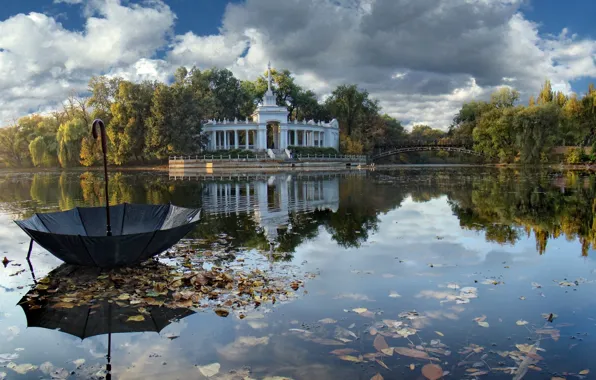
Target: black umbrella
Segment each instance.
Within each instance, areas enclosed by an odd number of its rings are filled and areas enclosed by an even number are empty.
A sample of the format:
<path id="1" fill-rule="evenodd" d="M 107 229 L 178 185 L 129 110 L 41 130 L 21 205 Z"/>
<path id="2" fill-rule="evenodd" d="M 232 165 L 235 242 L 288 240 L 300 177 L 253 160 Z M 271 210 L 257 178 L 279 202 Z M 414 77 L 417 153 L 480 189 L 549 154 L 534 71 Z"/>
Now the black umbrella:
<path id="1" fill-rule="evenodd" d="M 34 288 L 27 293 L 18 303 L 25 313 L 27 321 L 27 327 L 36 327 L 60 331 L 83 339 L 99 335 L 108 335 L 107 372 L 111 372 L 111 334 L 116 333 L 149 332 L 159 332 L 174 320 L 181 319 L 195 313 L 187 308 L 174 308 L 146 305 L 136 306 L 118 301 L 114 293 L 106 293 L 104 298 L 101 294 L 89 294 L 92 296 L 88 301 L 72 300 L 76 302 L 71 306 L 63 301 L 69 292 L 76 291 L 85 292 L 87 286 L 95 279 L 99 273 L 89 272 L 91 268 L 85 269 L 64 264 L 53 271 Z M 47 293 L 48 284 L 57 281 L 57 292 Z M 61 279 L 68 279 L 70 285 L 61 283 Z M 73 288 L 72 281 L 80 283 Z M 147 270 L 153 270 L 150 266 Z"/>
<path id="2" fill-rule="evenodd" d="M 169 205 L 156 205 L 124 204 L 109 207 L 105 128 L 102 120 L 94 120 L 92 131 L 97 139 L 97 127 L 101 130 L 102 148 L 104 160 L 105 192 L 106 207 L 75 208 L 67 211 L 41 214 L 37 213 L 30 218 L 16 222 L 31 238 L 55 256 L 67 263 L 77 265 L 104 267 L 126 266 L 141 262 L 170 248 L 193 229 L 194 225 L 200 221 L 200 209 L 190 209 Z M 28 259 L 31 252 L 30 244 Z"/>

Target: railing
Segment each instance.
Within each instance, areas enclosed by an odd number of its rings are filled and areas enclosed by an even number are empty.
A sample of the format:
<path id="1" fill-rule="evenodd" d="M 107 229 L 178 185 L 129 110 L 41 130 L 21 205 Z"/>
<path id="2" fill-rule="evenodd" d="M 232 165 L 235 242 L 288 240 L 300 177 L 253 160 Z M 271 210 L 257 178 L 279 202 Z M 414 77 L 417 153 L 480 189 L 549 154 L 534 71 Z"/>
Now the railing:
<path id="1" fill-rule="evenodd" d="M 246 154 L 237 154 L 235 155 L 201 155 L 179 156 L 170 156 L 168 161 L 196 161 L 200 162 L 217 161 L 254 161 L 271 160 L 268 156 L 264 155 L 256 155 L 258 156 Z"/>
<path id="2" fill-rule="evenodd" d="M 292 157 L 301 160 L 301 159 L 314 160 L 330 161 L 337 160 L 347 161 L 349 160 L 353 161 L 366 162 L 368 157 L 365 155 L 352 155 L 330 154 L 297 154 Z"/>

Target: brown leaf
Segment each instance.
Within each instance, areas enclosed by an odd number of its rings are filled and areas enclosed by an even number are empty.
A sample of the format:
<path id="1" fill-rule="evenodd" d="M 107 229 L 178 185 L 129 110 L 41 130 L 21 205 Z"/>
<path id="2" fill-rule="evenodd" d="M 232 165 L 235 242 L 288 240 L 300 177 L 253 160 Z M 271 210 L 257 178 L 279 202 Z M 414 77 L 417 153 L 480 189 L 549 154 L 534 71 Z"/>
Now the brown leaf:
<path id="1" fill-rule="evenodd" d="M 375 328 L 373 327 L 372 326 L 369 330 L 370 335 L 375 336 L 378 332 L 379 331 Z"/>
<path id="2" fill-rule="evenodd" d="M 225 309 L 217 309 L 213 311 L 219 316 L 222 317 L 227 317 L 229 315 L 229 311 Z"/>
<path id="3" fill-rule="evenodd" d="M 384 378 L 378 373 L 372 377 L 371 380 L 384 380 Z"/>
<path id="4" fill-rule="evenodd" d="M 443 370 L 440 366 L 433 364 L 428 364 L 422 367 L 422 373 L 424 377 L 430 380 L 436 380 L 440 379 L 443 375 Z"/>
<path id="5" fill-rule="evenodd" d="M 426 352 L 413 349 L 405 347 L 394 347 L 393 349 L 395 353 L 399 354 L 399 355 L 420 359 L 433 359 L 435 358 L 430 358 Z"/>
<path id="6" fill-rule="evenodd" d="M 376 359 L 376 362 L 384 368 L 388 370 L 390 370 L 389 368 L 382 360 Z"/>
<path id="7" fill-rule="evenodd" d="M 566 380 L 566 378 L 558 377 L 552 377 L 551 380 Z"/>
<path id="8" fill-rule="evenodd" d="M 331 354 L 336 355 L 347 355 L 349 354 L 358 352 L 357 350 L 349 348 L 345 348 L 341 349 L 337 349 L 330 352 Z"/>
<path id="9" fill-rule="evenodd" d="M 361 357 L 357 357 L 349 355 L 341 355 L 343 356 L 339 356 L 338 358 L 345 361 L 355 362 L 359 363 L 364 361 L 363 360 Z"/>
<path id="10" fill-rule="evenodd" d="M 69 309 L 74 307 L 75 306 L 73 303 L 63 302 L 59 302 L 51 306 L 54 308 L 65 308 Z"/>
<path id="11" fill-rule="evenodd" d="M 377 335 L 374 340 L 373 344 L 374 348 L 378 351 L 382 351 L 384 349 L 390 348 L 389 347 L 382 335 Z"/>

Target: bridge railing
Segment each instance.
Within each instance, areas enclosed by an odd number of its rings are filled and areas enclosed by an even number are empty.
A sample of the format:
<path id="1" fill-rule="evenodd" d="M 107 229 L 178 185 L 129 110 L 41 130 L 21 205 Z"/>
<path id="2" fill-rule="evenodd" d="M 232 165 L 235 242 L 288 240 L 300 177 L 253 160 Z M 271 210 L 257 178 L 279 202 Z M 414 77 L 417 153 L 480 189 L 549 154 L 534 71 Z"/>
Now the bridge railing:
<path id="1" fill-rule="evenodd" d="M 368 157 L 365 155 L 352 155 L 330 154 L 298 154 L 293 156 L 293 158 L 305 160 L 330 161 L 335 161 L 339 160 L 343 161 L 347 161 L 366 162 Z"/>
<path id="2" fill-rule="evenodd" d="M 374 150 L 379 151 L 392 149 L 404 147 L 425 146 L 433 146 L 456 147 L 465 147 L 469 148 L 473 147 L 474 143 L 473 139 L 445 138 L 440 139 L 408 139 L 400 140 L 390 144 L 383 145 L 379 145 L 375 146 Z"/>

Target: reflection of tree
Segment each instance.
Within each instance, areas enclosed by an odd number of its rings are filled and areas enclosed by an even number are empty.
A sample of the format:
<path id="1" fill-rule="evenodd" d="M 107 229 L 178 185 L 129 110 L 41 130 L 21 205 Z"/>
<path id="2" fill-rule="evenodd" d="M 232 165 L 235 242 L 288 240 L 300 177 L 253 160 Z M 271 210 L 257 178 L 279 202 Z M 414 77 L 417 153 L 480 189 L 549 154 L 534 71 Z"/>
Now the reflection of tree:
<path id="1" fill-rule="evenodd" d="M 553 186 L 553 177 L 546 173 L 534 174 L 509 170 L 502 170 L 499 175 L 476 179 L 471 189 L 471 197 L 460 198 L 457 194 L 450 194 L 451 206 L 462 227 L 486 232 L 486 239 L 501 243 L 515 243 L 524 231 L 529 236 L 532 232 L 536 240 L 537 251 L 541 254 L 545 252 L 548 240 L 564 235 L 569 239 L 579 239 L 582 245 L 582 255 L 587 255 L 588 248 L 596 245 L 596 235 L 592 224 L 595 216 L 594 203 L 594 177 L 587 177 L 580 181 L 575 173 L 568 173 L 565 178 L 559 178 L 558 182 L 564 187 Z"/>

